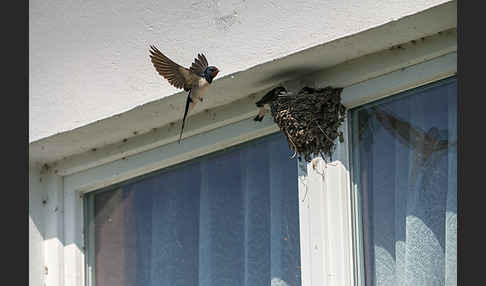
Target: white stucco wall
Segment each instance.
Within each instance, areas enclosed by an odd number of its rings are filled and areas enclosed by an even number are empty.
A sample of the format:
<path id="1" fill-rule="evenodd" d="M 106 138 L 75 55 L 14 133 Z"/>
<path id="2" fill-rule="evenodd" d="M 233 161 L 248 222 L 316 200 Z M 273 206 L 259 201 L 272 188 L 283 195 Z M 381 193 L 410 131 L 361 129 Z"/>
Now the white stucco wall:
<path id="1" fill-rule="evenodd" d="M 44 224 L 45 226 L 43 211 L 43 205 L 42 201 L 46 199 L 45 194 L 45 190 L 43 182 L 41 180 L 40 169 L 32 165 L 29 169 L 29 286 L 39 286 L 44 285 L 45 272 L 44 271 Z"/>
<path id="2" fill-rule="evenodd" d="M 189 66 L 196 53 L 205 52 L 210 63 L 220 67 L 222 77 L 293 53 L 307 48 L 378 26 L 391 21 L 449 1 L 440 0 L 378 1 L 305 0 L 279 1 L 267 0 L 195 1 L 117 1 L 111 0 L 91 1 L 29 0 L 29 143 L 55 134 L 70 130 L 130 109 L 138 105 L 170 95 L 178 91 L 155 73 L 148 56 L 148 44 L 155 44 L 171 58 L 182 65 Z"/>
<path id="3" fill-rule="evenodd" d="M 409 44 L 412 48 L 401 51 L 382 51 L 386 47 L 418 38 L 454 27 L 453 10 L 449 8 L 405 21 L 390 22 L 448 1 L 431 0 L 389 1 L 340 1 L 336 0 L 282 1 L 195 1 L 114 1 L 110 0 L 90 1 L 31 0 L 29 11 L 29 118 L 30 162 L 40 164 L 49 163 L 51 172 L 41 172 L 40 166 L 30 166 L 29 173 L 29 280 L 31 286 L 52 285 L 81 285 L 81 279 L 73 253 L 82 253 L 71 237 L 82 232 L 72 227 L 64 212 L 64 176 L 111 162 L 161 145 L 173 133 L 178 135 L 178 127 L 162 129 L 142 135 L 132 135 L 132 130 L 142 130 L 140 126 L 153 128 L 151 119 L 159 124 L 161 117 L 151 118 L 151 112 L 163 107 L 165 100 L 152 104 L 156 100 L 179 92 L 154 72 L 148 56 L 148 44 L 156 44 L 170 57 L 181 64 L 188 66 L 197 52 L 205 52 L 211 64 L 217 65 L 222 71 L 218 78 L 246 70 L 246 74 L 259 78 L 258 69 L 247 69 L 292 54 L 291 60 L 278 66 L 296 66 L 305 59 L 337 58 L 323 55 L 335 54 L 334 49 L 348 50 L 336 64 L 348 59 L 358 52 L 355 43 L 380 42 L 374 47 L 362 47 L 363 54 L 379 51 L 383 52 L 364 58 L 315 75 L 319 80 L 354 77 L 353 82 L 357 82 L 450 52 L 455 49 L 455 36 L 433 36 L 424 41 L 423 46 Z M 254 111 L 253 98 L 238 98 L 246 105 L 238 110 L 225 107 L 195 117 L 186 132 L 211 124 L 227 123 L 250 110 Z M 335 46 L 308 53 L 294 53 L 347 36 L 354 35 L 354 41 L 339 40 Z M 129 112 L 108 122 L 97 122 L 98 126 L 85 125 L 120 113 L 151 101 L 151 107 L 145 106 L 128 116 Z M 355 37 L 357 33 L 386 23 L 388 27 L 370 36 Z M 222 95 L 229 91 L 235 95 L 233 80 L 225 80 L 227 84 L 219 84 L 218 90 Z M 80 177 L 82 182 L 96 183 L 95 178 L 110 175 L 94 170 L 95 177 Z M 140 169 L 146 171 L 154 166 L 142 160 Z M 50 136 L 73 129 L 68 136 Z M 174 155 L 171 148 L 167 153 L 160 152 L 158 156 Z M 403 35 L 394 38 L 389 31 L 397 31 Z M 241 73 L 236 75 L 234 81 L 243 82 Z M 126 132 L 133 136 L 125 145 Z M 68 204 L 66 210 L 72 213 L 74 208 Z M 124 177 L 117 173 L 114 177 L 118 180 Z M 211 102 L 206 98 L 204 109 Z M 239 88 L 247 92 L 248 85 Z M 164 161 L 154 155 L 154 160 Z M 185 159 L 194 155 L 187 153 Z"/>

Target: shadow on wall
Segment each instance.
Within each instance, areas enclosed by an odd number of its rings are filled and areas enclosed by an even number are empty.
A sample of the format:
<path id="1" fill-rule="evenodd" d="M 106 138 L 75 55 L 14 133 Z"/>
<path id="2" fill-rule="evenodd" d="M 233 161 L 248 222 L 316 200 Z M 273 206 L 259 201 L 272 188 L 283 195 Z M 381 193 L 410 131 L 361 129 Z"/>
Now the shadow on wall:
<path id="1" fill-rule="evenodd" d="M 40 173 L 40 169 L 36 169 L 35 167 L 30 167 L 29 170 L 29 285 L 35 286 L 36 285 L 43 285 L 44 277 L 43 273 L 44 257 L 44 250 L 43 245 L 45 234 L 45 230 L 43 220 L 43 202 L 45 199 L 45 190 Z"/>
<path id="2" fill-rule="evenodd" d="M 306 75 L 313 74 L 320 70 L 316 69 L 308 68 L 288 68 L 286 69 L 282 69 L 278 72 L 268 76 L 262 77 L 262 79 L 258 81 L 259 83 L 264 85 L 269 84 L 275 84 L 275 82 L 280 82 L 288 80 L 296 79 L 297 78 L 301 78 Z"/>
<path id="3" fill-rule="evenodd" d="M 61 195 L 54 192 L 62 190 L 62 178 L 39 166 L 30 166 L 29 169 L 29 286 L 43 286 L 46 282 L 53 283 L 48 281 L 48 275 L 54 275 L 51 279 L 57 280 L 59 277 L 54 277 L 62 272 L 62 269 L 48 269 L 51 265 L 57 268 L 59 265 L 59 260 L 64 258 L 57 256 L 62 254 L 66 246 L 76 249 L 75 253 L 83 253 L 83 242 L 75 241 L 66 241 L 64 237 L 63 206 L 64 202 Z M 58 254 L 49 252 L 51 251 L 58 252 Z"/>

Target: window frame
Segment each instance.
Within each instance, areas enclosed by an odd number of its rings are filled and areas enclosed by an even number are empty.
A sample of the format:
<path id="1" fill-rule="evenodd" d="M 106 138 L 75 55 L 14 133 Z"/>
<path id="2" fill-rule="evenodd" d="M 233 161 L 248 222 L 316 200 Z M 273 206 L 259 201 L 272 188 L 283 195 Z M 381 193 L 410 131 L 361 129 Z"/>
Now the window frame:
<path id="1" fill-rule="evenodd" d="M 364 253 L 364 240 L 362 204 L 361 194 L 358 188 L 358 181 L 356 178 L 360 175 L 356 173 L 355 170 L 360 168 L 354 168 L 352 167 L 360 164 L 360 160 L 353 156 L 357 146 L 353 146 L 352 144 L 348 144 L 349 161 L 350 171 L 350 179 L 352 186 L 350 190 L 351 194 L 351 206 L 353 215 L 352 219 L 353 239 L 353 250 L 355 254 L 354 261 L 354 276 L 356 280 L 355 286 L 364 286 L 366 285 Z M 391 94 L 385 97 L 394 96 L 399 96 L 402 98 L 410 95 L 414 95 L 423 90 L 417 91 L 413 91 L 416 89 L 420 89 L 428 85 L 431 85 L 435 87 L 440 86 L 439 81 L 449 81 L 442 84 L 447 84 L 452 80 L 457 81 L 456 73 L 451 75 L 439 78 L 429 82 L 413 87 Z M 353 121 L 349 119 L 347 129 L 350 135 L 349 140 L 352 143 L 354 134 L 358 131 L 354 130 Z M 358 109 L 366 104 L 373 103 L 384 98 L 384 97 L 358 105 L 352 108 L 348 109 L 348 114 L 354 109 Z M 425 64 L 423 67 L 427 67 Z"/>
<path id="2" fill-rule="evenodd" d="M 62 206 L 62 210 L 53 215 L 50 232 L 59 239 L 47 239 L 45 244 L 46 262 L 49 267 L 50 280 L 55 285 L 91 286 L 85 264 L 85 254 L 89 249 L 85 239 L 85 221 L 84 194 L 145 174 L 267 135 L 278 132 L 278 128 L 273 122 L 271 116 L 267 116 L 262 123 L 255 124 L 251 117 L 208 131 L 204 131 L 185 139 L 181 145 L 176 142 L 170 143 L 117 160 L 65 175 L 54 174 L 49 177 L 48 189 L 49 197 Z M 348 122 L 346 118 L 342 130 L 346 141 L 337 144 L 331 163 L 326 163 L 318 157 L 309 163 L 298 163 L 298 186 L 302 285 L 306 286 L 327 283 L 331 285 L 362 285 L 362 274 L 359 270 L 359 249 L 353 239 L 359 232 L 353 222 L 356 218 L 352 204 L 355 186 L 351 186 L 348 135 Z M 310 81 L 317 86 L 345 86 L 342 94 L 343 104 L 351 108 L 454 75 L 457 71 L 456 34 L 443 38 L 439 49 L 436 43 L 424 43 L 422 47 L 400 51 L 400 58 L 389 51 L 385 51 L 342 64 L 318 74 Z M 353 72 L 353 67 L 366 68 L 367 74 Z M 302 82 L 297 81 L 290 84 L 302 87 Z"/>

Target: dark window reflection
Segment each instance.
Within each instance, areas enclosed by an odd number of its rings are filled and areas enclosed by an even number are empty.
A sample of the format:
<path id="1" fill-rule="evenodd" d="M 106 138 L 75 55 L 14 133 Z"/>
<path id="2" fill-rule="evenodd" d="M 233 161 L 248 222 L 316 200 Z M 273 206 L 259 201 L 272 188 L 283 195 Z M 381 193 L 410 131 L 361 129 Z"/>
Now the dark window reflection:
<path id="1" fill-rule="evenodd" d="M 300 285 L 300 253 L 297 181 L 297 161 L 288 159 L 291 154 L 284 136 L 272 135 L 224 152 L 219 153 L 134 181 L 123 184 L 115 190 L 100 192 L 94 195 L 94 265 L 96 285 L 110 286 L 133 285 L 271 285 Z"/>

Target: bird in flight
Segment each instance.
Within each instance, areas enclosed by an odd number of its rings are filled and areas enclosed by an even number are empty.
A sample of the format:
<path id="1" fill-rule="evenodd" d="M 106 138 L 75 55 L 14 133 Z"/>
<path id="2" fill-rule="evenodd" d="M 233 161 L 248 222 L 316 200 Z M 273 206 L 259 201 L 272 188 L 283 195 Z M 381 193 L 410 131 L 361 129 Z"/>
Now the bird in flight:
<path id="1" fill-rule="evenodd" d="M 376 114 L 378 120 L 391 135 L 399 140 L 403 143 L 416 151 L 416 161 L 423 166 L 427 160 L 431 157 L 432 153 L 446 149 L 457 144 L 457 141 L 449 142 L 448 139 L 440 139 L 440 130 L 436 127 L 431 127 L 427 132 L 418 126 L 415 126 L 406 120 L 399 118 L 399 116 L 390 112 L 388 112 L 381 108 L 376 107 L 372 107 Z"/>
<path id="2" fill-rule="evenodd" d="M 284 87 L 280 86 L 277 86 L 265 94 L 260 100 L 255 103 L 258 108 L 259 108 L 259 112 L 257 116 L 254 119 L 254 121 L 262 121 L 264 117 L 265 113 L 265 104 L 269 105 L 279 96 L 283 95 L 287 93 L 287 91 Z"/>
<path id="3" fill-rule="evenodd" d="M 187 114 L 192 110 L 198 101 L 203 101 L 203 95 L 216 76 L 219 72 L 218 68 L 214 66 L 208 66 L 208 62 L 206 58 L 203 54 L 199 54 L 192 64 L 189 69 L 181 66 L 171 60 L 161 52 L 154 46 L 150 45 L 150 58 L 157 72 L 169 82 L 172 86 L 189 92 L 187 98 L 180 134 L 179 143 L 180 144 Z"/>

